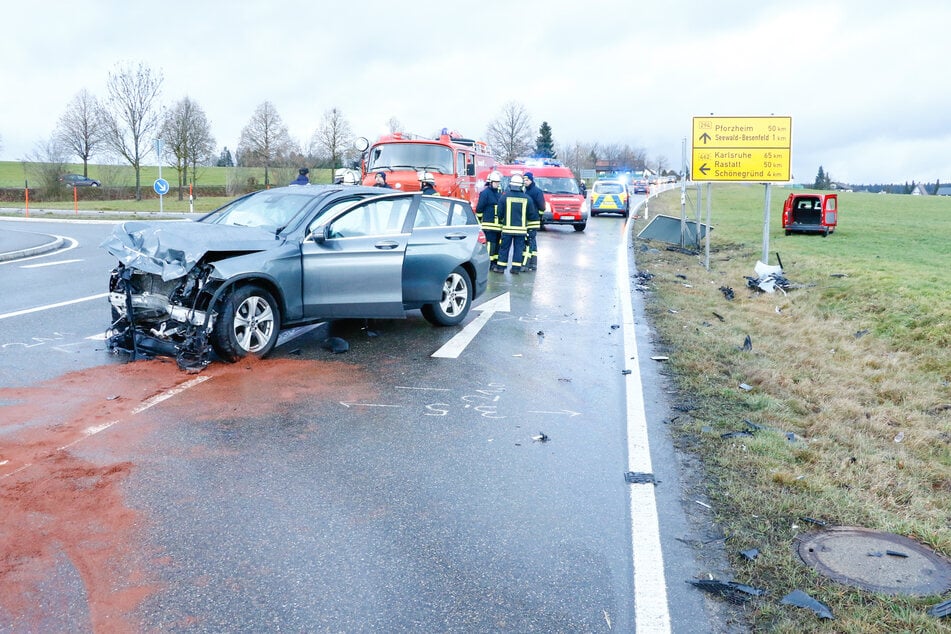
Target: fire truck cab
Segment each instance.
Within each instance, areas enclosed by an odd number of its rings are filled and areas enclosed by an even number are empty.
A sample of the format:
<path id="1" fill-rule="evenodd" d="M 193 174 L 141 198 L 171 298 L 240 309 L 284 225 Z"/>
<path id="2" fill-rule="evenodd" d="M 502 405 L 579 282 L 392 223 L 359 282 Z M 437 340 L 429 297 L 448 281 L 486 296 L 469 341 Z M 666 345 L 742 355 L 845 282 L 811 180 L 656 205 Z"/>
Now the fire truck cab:
<path id="1" fill-rule="evenodd" d="M 477 204 L 480 188 L 475 175 L 488 169 L 496 163 L 485 142 L 464 138 L 456 132 L 444 128 L 436 138 L 427 138 L 399 132 L 382 136 L 368 147 L 364 154 L 362 164 L 362 184 L 373 186 L 376 172 L 385 172 L 388 184 L 393 188 L 408 191 L 420 191 L 420 174 L 427 172 L 433 175 L 437 192 L 441 195 L 469 200 L 473 207 Z"/>

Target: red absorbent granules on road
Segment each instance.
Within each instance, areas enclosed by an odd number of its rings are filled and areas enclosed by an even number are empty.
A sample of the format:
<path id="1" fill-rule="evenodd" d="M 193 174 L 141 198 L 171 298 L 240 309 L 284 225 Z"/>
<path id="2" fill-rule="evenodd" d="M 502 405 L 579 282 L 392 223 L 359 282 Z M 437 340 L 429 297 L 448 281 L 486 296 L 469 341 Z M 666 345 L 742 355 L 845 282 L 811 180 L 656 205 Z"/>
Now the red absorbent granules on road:
<path id="1" fill-rule="evenodd" d="M 277 414 L 300 399 L 330 395 L 348 399 L 358 388 L 360 370 L 346 363 L 299 360 L 244 361 L 234 364 L 213 364 L 199 375 L 182 373 L 171 359 L 157 359 L 75 372 L 36 386 L 0 389 L 0 630 L 41 631 L 51 625 L 95 632 L 128 632 L 142 629 L 133 617 L 138 606 L 161 587 L 159 579 L 150 572 L 157 558 L 147 542 L 149 525 L 156 520 L 127 505 L 122 490 L 136 466 L 128 447 L 139 444 L 156 426 L 151 414 L 162 407 L 189 409 L 189 422 Z"/>

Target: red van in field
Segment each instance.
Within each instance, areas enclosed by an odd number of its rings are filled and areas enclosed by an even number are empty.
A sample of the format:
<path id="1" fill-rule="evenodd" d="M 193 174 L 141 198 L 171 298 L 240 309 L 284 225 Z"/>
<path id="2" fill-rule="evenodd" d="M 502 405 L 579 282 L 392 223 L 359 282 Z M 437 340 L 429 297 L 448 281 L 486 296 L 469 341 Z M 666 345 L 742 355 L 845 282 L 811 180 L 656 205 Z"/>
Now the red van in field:
<path id="1" fill-rule="evenodd" d="M 532 172 L 536 186 L 543 190 L 546 203 L 546 211 L 542 219 L 542 226 L 559 224 L 572 225 L 575 231 L 583 231 L 586 227 L 589 212 L 585 197 L 581 194 L 577 180 L 571 170 L 554 161 L 546 160 L 537 164 L 530 162 L 496 166 L 496 169 L 503 175 L 502 190 L 507 191 L 509 177 L 516 173 L 521 174 Z"/>
<path id="2" fill-rule="evenodd" d="M 802 232 L 821 233 L 826 236 L 834 231 L 837 225 L 837 194 L 825 193 L 794 193 L 789 195 L 784 204 L 782 220 L 785 232 L 787 236 L 794 232 Z"/>

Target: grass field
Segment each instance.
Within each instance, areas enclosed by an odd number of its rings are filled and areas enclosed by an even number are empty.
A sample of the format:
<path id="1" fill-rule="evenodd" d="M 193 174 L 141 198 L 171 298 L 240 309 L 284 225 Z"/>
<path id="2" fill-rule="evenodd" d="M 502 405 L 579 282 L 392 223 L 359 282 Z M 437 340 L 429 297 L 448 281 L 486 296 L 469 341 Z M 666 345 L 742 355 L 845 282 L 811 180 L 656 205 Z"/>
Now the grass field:
<path id="1" fill-rule="evenodd" d="M 637 269 L 653 274 L 648 293 L 649 315 L 669 359 L 667 369 L 678 387 L 680 415 L 669 423 L 682 447 L 702 457 L 710 497 L 734 567 L 736 581 L 770 590 L 768 597 L 751 600 L 744 609 L 758 632 L 949 632 L 949 624 L 925 613 L 943 598 L 885 596 L 837 584 L 805 567 L 793 550 L 797 535 L 819 529 L 801 518 L 815 518 L 833 525 L 865 527 L 913 537 L 946 557 L 951 557 L 951 302 L 948 286 L 948 238 L 951 234 L 951 198 L 841 193 L 838 229 L 830 236 L 783 234 L 780 210 L 788 190 L 773 187 L 770 230 L 770 265 L 778 253 L 793 289 L 768 295 L 748 288 L 746 278 L 762 255 L 764 187 L 719 184 L 713 188 L 710 270 L 705 269 L 703 252 L 689 254 L 667 249 L 664 243 L 635 240 Z M 811 611 L 779 605 L 779 599 L 798 587 L 831 607 L 836 621 L 819 621 Z M 650 214 L 681 215 L 679 189 L 650 200 Z M 748 437 L 722 438 L 725 432 L 750 429 L 745 420 L 764 428 Z M 737 553 L 757 547 L 762 555 L 750 562 Z M 696 204 L 696 189 L 691 189 L 687 205 Z M 642 219 L 635 222 L 635 235 L 646 223 Z M 734 289 L 732 302 L 721 288 Z M 753 348 L 743 349 L 748 335 Z"/>
<path id="2" fill-rule="evenodd" d="M 263 186 L 264 180 L 264 168 L 236 168 L 198 167 L 196 184 L 200 186 L 226 186 L 235 180 L 246 181 L 250 176 Z M 38 180 L 37 170 L 33 164 L 0 160 L 0 188 L 21 188 L 27 180 L 34 188 Z M 89 177 L 100 180 L 104 187 L 119 186 L 133 186 L 135 182 L 135 174 L 133 168 L 127 164 L 112 165 L 90 164 L 88 172 Z M 272 184 L 286 184 L 297 176 L 297 167 L 277 167 L 269 169 L 269 179 Z M 141 167 L 140 176 L 142 186 L 150 188 L 159 175 L 159 168 L 153 164 Z M 310 176 L 312 182 L 330 183 L 332 171 L 312 169 Z M 163 165 L 162 177 L 174 186 L 178 180 L 178 171 Z M 65 164 L 63 172 L 83 174 L 82 164 Z"/>

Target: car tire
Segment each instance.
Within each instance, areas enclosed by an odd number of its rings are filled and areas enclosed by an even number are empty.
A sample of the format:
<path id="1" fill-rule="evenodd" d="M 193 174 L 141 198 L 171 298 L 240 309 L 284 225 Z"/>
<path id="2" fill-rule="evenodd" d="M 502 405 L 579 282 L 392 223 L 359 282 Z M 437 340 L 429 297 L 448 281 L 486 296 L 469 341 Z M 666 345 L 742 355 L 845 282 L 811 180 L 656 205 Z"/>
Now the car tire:
<path id="1" fill-rule="evenodd" d="M 421 307 L 421 312 L 424 318 L 434 326 L 452 326 L 461 323 L 467 315 L 470 309 L 472 301 L 472 283 L 469 275 L 462 267 L 456 267 L 449 275 L 443 283 L 441 300 Z"/>
<path id="2" fill-rule="evenodd" d="M 269 292 L 257 285 L 249 285 L 232 290 L 222 301 L 221 309 L 213 327 L 211 340 L 214 350 L 224 361 L 235 362 L 247 356 L 263 358 L 275 347 L 280 330 L 280 311 L 276 301 Z"/>
<path id="3" fill-rule="evenodd" d="M 573 227 L 576 232 L 580 232 L 584 231 L 586 227 L 586 223 L 577 223 L 579 224 L 574 224 Z"/>
<path id="4" fill-rule="evenodd" d="M 592 217 L 597 217 L 599 214 L 599 212 L 592 211 L 591 214 Z"/>
<path id="5" fill-rule="evenodd" d="M 99 184 L 97 183 L 91 183 L 90 186 L 94 188 L 100 187 L 99 186 Z"/>

